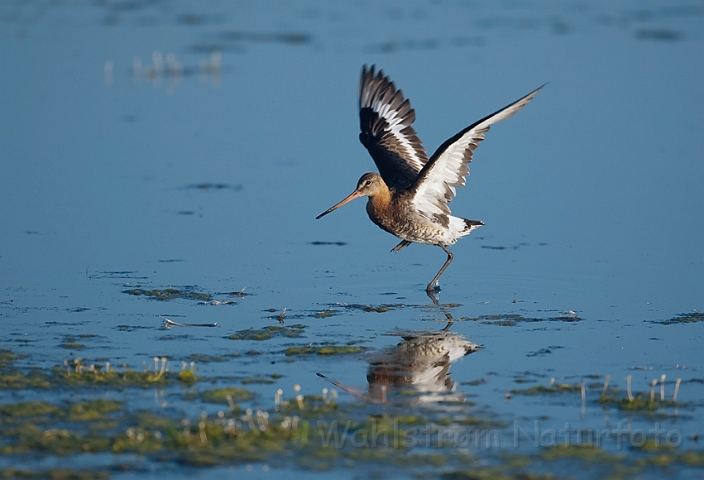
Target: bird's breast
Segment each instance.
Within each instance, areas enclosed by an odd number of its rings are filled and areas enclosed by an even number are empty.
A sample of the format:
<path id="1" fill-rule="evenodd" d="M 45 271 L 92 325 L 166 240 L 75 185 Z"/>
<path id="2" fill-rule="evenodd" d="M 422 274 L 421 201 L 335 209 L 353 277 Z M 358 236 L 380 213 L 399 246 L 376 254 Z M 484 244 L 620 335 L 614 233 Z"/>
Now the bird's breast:
<path id="1" fill-rule="evenodd" d="M 375 196 L 370 196 L 367 203 L 366 208 L 369 218 L 377 225 L 381 228 L 393 234 L 397 234 L 395 232 L 398 228 L 398 212 L 394 212 L 390 198 L 386 199 Z"/>
<path id="2" fill-rule="evenodd" d="M 413 242 L 434 244 L 439 243 L 451 244 L 455 242 L 446 238 L 448 231 L 416 211 L 410 203 L 404 202 L 402 197 L 396 197 L 387 202 L 380 202 L 374 197 L 370 197 L 367 206 L 367 212 L 371 220 L 382 229 L 402 239 Z"/>

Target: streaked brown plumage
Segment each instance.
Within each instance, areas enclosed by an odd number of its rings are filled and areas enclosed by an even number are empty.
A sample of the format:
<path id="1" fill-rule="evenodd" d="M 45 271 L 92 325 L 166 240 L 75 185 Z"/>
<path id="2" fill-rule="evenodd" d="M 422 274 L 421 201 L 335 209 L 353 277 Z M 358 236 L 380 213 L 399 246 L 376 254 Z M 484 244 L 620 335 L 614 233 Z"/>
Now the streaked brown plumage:
<path id="1" fill-rule="evenodd" d="M 447 247 L 483 224 L 479 221 L 451 216 L 447 204 L 452 200 L 458 187 L 464 186 L 474 151 L 491 125 L 512 115 L 528 103 L 542 86 L 513 103 L 467 127 L 441 145 L 432 156 L 428 157 L 412 126 L 416 115 L 410 103 L 381 70 L 376 74 L 374 65 L 369 69 L 364 65 L 362 72 L 359 97 L 361 142 L 368 150 L 380 173 L 369 172 L 361 177 L 353 193 L 317 217 L 318 219 L 354 199 L 363 196 L 369 197 L 366 209 L 371 220 L 384 230 L 403 240 L 391 251 L 396 252 L 414 242 L 440 246 L 448 256 L 446 261 L 426 289 L 431 298 L 440 277 L 454 257 Z"/>

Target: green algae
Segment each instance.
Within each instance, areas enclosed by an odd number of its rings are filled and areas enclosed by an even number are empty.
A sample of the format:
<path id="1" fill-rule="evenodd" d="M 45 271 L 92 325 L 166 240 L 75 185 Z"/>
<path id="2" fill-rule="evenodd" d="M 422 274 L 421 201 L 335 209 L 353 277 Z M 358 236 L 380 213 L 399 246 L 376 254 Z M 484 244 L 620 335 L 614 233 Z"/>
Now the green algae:
<path id="1" fill-rule="evenodd" d="M 676 454 L 676 462 L 684 464 L 689 466 L 704 467 L 704 450 L 687 450 L 687 451 Z"/>
<path id="2" fill-rule="evenodd" d="M 96 400 L 88 401 L 71 404 L 67 412 L 67 419 L 77 421 L 86 421 L 99 420 L 104 418 L 106 414 L 122 410 L 123 406 L 122 402 L 116 400 L 98 399 Z"/>
<path id="3" fill-rule="evenodd" d="M 489 315 L 481 315 L 474 317 L 463 317 L 462 321 L 470 321 L 479 322 L 483 324 L 487 324 L 501 326 L 514 326 L 520 323 L 528 323 L 548 321 L 571 322 L 578 322 L 582 320 L 582 318 L 576 315 L 563 315 L 552 317 L 543 318 L 531 317 L 525 317 L 519 314 L 491 314 Z"/>
<path id="4" fill-rule="evenodd" d="M 439 411 L 433 408 L 397 408 L 392 405 L 376 405 L 370 414 L 370 405 L 365 402 L 338 404 L 332 395 L 301 395 L 276 401 L 274 407 L 263 410 L 232 408 L 233 403 L 248 402 L 256 398 L 248 389 L 232 387 L 196 392 L 195 387 L 181 390 L 195 392 L 181 396 L 192 412 L 206 402 L 223 406 L 219 413 L 185 418 L 182 413 L 170 409 L 130 412 L 124 403 L 108 398 L 63 402 L 22 402 L 1 405 L 0 411 L 0 455 L 62 456 L 71 461 L 73 456 L 93 453 L 136 454 L 150 462 L 203 467 L 224 466 L 260 462 L 275 466 L 293 463 L 303 469 L 323 471 L 345 467 L 362 468 L 379 464 L 388 465 L 423 475 L 418 469 L 442 467 L 443 478 L 554 478 L 536 472 L 554 471 L 563 472 L 589 464 L 614 472 L 614 478 L 628 478 L 658 468 L 696 468 L 704 465 L 704 452 L 696 450 L 682 451 L 648 440 L 625 455 L 614 455 L 589 443 L 540 449 L 537 454 L 513 454 L 504 461 L 501 455 L 470 455 L 457 449 L 456 440 L 446 434 L 458 429 L 478 435 L 484 448 L 487 432 L 510 427 L 507 423 L 477 415 L 469 402 L 453 403 L 451 409 Z M 135 372 L 126 367 L 84 365 L 82 360 L 47 370 L 12 370 L 12 361 L 2 375 L 27 378 L 31 375 L 70 395 L 79 387 L 82 396 L 131 387 L 155 387 L 155 393 L 168 386 L 191 385 L 181 378 L 215 382 L 223 378 L 199 378 L 193 366 L 178 373 L 164 371 L 165 359 L 160 359 L 154 371 Z M 513 393 L 529 395 L 552 395 L 581 390 L 582 383 L 530 388 Z M 33 470 L 29 468 L 21 474 L 32 478 L 61 478 L 58 470 Z M 600 397 L 607 406 L 623 400 L 624 393 L 611 387 Z M 104 470 L 77 471 L 66 475 L 86 474 L 86 478 L 103 478 Z M 252 383 L 259 379 L 280 378 L 279 374 L 251 376 Z M 667 402 L 657 402 L 662 407 L 683 406 Z M 434 427 L 431 437 L 425 435 L 428 426 Z M 648 401 L 643 393 L 633 399 Z M 27 382 L 16 378 L 6 384 Z M 412 445 L 426 446 L 419 453 Z M 501 464 L 488 466 L 498 458 Z M 314 347 L 341 347 L 321 344 Z"/>
<path id="5" fill-rule="evenodd" d="M 549 474 L 525 472 L 515 473 L 510 469 L 502 467 L 486 467 L 478 464 L 470 469 L 443 474 L 439 477 L 444 480 L 557 480 L 564 477 L 559 477 L 553 474 Z"/>
<path id="6" fill-rule="evenodd" d="M 308 345 L 301 347 L 289 347 L 284 352 L 286 356 L 328 355 L 337 355 L 358 354 L 367 350 L 369 348 L 352 345 Z"/>
<path id="7" fill-rule="evenodd" d="M 19 417 L 34 416 L 40 416 L 54 414 L 59 411 L 59 407 L 45 402 L 35 401 L 28 402 L 22 402 L 11 404 L 4 404 L 0 405 L 0 418 L 4 418 L 3 423 L 5 423 L 10 419 Z"/>
<path id="8" fill-rule="evenodd" d="M 339 306 L 352 310 L 360 310 L 365 312 L 378 313 L 383 313 L 401 308 L 407 307 L 403 304 L 384 304 L 376 306 L 372 305 L 356 304 L 340 304 Z"/>
<path id="9" fill-rule="evenodd" d="M 5 468 L 0 470 L 0 478 L 5 479 L 24 479 L 31 480 L 35 479 L 52 480 L 102 480 L 110 478 L 112 474 L 108 471 L 90 470 L 58 469 L 33 471 L 24 469 L 14 468 Z"/>
<path id="10" fill-rule="evenodd" d="M 18 359 L 25 358 L 28 356 L 26 355 L 17 354 L 8 349 L 0 349 L 0 370 L 4 370 Z"/>
<path id="11" fill-rule="evenodd" d="M 263 376 L 257 376 L 259 377 L 254 377 L 246 378 L 241 381 L 243 385 L 252 384 L 271 384 L 275 383 L 275 380 L 271 378 L 261 377 Z"/>
<path id="12" fill-rule="evenodd" d="M 85 345 L 77 341 L 78 339 L 72 336 L 65 336 L 62 343 L 58 346 L 65 349 L 74 349 L 79 350 L 85 348 Z M 95 336 L 90 334 L 82 334 L 78 337 L 85 338 L 91 338 Z"/>
<path id="13" fill-rule="evenodd" d="M 28 372 L 24 372 L 16 371 L 0 374 L 0 390 L 12 390 L 35 389 L 48 389 L 52 387 L 52 383 L 48 379 L 46 373 L 37 369 L 33 369 Z"/>
<path id="14" fill-rule="evenodd" d="M 591 444 L 557 444 L 543 450 L 539 455 L 542 460 L 551 461 L 566 458 L 573 458 L 592 463 L 609 464 L 623 462 L 625 455 L 613 455 Z"/>
<path id="15" fill-rule="evenodd" d="M 509 392 L 513 394 L 531 396 L 547 394 L 556 394 L 570 392 L 579 392 L 582 388 L 581 384 L 574 385 L 566 384 L 554 384 L 550 386 L 537 385 L 526 389 L 513 389 Z"/>
<path id="16" fill-rule="evenodd" d="M 142 296 L 154 299 L 160 301 L 166 301 L 178 299 L 202 301 L 208 301 L 212 300 L 212 295 L 205 293 L 195 291 L 191 286 L 183 289 L 169 288 L 163 289 L 154 289 L 148 290 L 139 288 L 124 290 L 123 293 L 135 296 Z"/>
<path id="17" fill-rule="evenodd" d="M 87 421 L 100 420 L 104 419 L 106 414 L 122 410 L 123 406 L 122 402 L 114 400 L 100 399 L 81 402 L 71 403 L 65 406 L 39 401 L 22 402 L 0 405 L 0 414 L 3 418 L 2 424 L 15 424 L 19 422 L 24 421 L 23 417 L 33 417 L 33 422 L 39 422 L 39 417 L 43 417 L 68 421 Z"/>
<path id="18" fill-rule="evenodd" d="M 695 323 L 704 321 L 704 312 L 694 312 L 692 313 L 684 314 L 680 314 L 670 319 L 658 322 L 654 322 L 664 325 L 680 324 L 684 324 Z"/>
<path id="19" fill-rule="evenodd" d="M 179 382 L 186 384 L 192 384 L 197 382 L 202 379 L 197 375 L 195 373 L 193 369 L 189 370 L 183 369 L 178 373 L 177 378 Z"/>
<path id="20" fill-rule="evenodd" d="M 305 326 L 300 324 L 288 326 L 267 326 L 261 329 L 249 329 L 239 331 L 227 337 L 232 340 L 246 340 L 263 341 L 271 339 L 278 336 L 289 338 L 299 338 L 303 336 Z"/>
<path id="21" fill-rule="evenodd" d="M 13 425 L 0 424 L 0 435 L 12 441 L 0 447 L 0 455 L 30 454 L 67 456 L 99 452 L 142 455 L 155 462 L 170 462 L 195 467 L 211 467 L 257 462 L 275 463 L 285 458 L 291 459 L 301 468 L 324 471 L 345 466 L 384 464 L 404 469 L 455 466 L 458 470 L 444 473 L 443 478 L 547 478 L 529 470 L 559 464 L 565 460 L 616 467 L 625 460 L 623 455 L 613 455 L 591 445 L 556 446 L 544 449 L 534 455 L 515 454 L 499 465 L 487 466 L 484 459 L 457 451 L 455 443 L 438 432 L 447 427 L 470 426 L 478 433 L 494 428 L 505 428 L 506 424 L 467 415 L 429 413 L 431 417 L 412 413 L 357 416 L 365 411 L 364 405 L 356 404 L 341 406 L 329 397 L 307 395 L 281 401 L 272 409 L 255 411 L 225 410 L 215 415 L 184 419 L 173 418 L 147 411 L 128 413 L 120 402 L 104 399 L 54 405 L 41 402 L 27 402 L 3 406 L 1 419 L 12 409 Z M 629 473 L 644 472 L 648 467 L 680 465 L 701 466 L 704 462 L 704 453 L 696 450 L 679 453 L 659 448 L 651 456 L 627 467 Z M 232 387 L 205 391 L 191 399 L 224 404 L 252 399 L 254 395 L 245 389 Z M 433 452 L 411 453 L 411 445 L 425 445 L 428 425 L 435 429 L 431 444 Z M 113 419 L 123 428 L 77 428 L 78 424 L 101 425 L 107 416 Z M 59 419 L 64 421 L 60 429 L 50 427 Z M 100 479 L 101 470 L 87 471 Z M 647 442 L 643 451 L 651 451 Z M 28 471 L 29 476 L 41 473 Z M 52 478 L 48 473 L 42 471 L 45 477 Z"/>
<path id="22" fill-rule="evenodd" d="M 210 403 L 218 403 L 227 405 L 229 401 L 235 402 L 236 403 L 250 400 L 255 397 L 253 393 L 243 388 L 233 387 L 230 387 L 221 389 L 208 390 L 201 392 L 201 397 L 202 401 Z"/>
<path id="23" fill-rule="evenodd" d="M 131 332 L 136 331 L 142 329 L 149 329 L 153 327 L 151 327 L 140 325 L 132 325 L 123 324 L 116 326 L 115 329 L 122 332 Z"/>
<path id="24" fill-rule="evenodd" d="M 186 360 L 190 362 L 205 363 L 203 364 L 214 362 L 225 362 L 232 359 L 241 356 L 236 353 L 226 355 L 220 355 L 198 354 L 192 354 L 187 356 Z"/>
<path id="25" fill-rule="evenodd" d="M 167 362 L 163 359 L 162 370 L 154 371 L 136 371 L 123 366 L 121 370 L 110 367 L 108 362 L 106 369 L 94 364 L 84 365 L 81 359 L 75 359 L 72 366 L 66 361 L 63 367 L 56 366 L 48 370 L 31 369 L 27 371 L 16 370 L 0 374 L 0 390 L 46 389 L 63 388 L 107 388 L 120 390 L 125 388 L 136 387 L 146 388 L 156 386 L 164 386 L 176 384 L 192 384 L 201 380 L 192 369 L 183 368 L 179 373 L 168 372 L 163 369 Z"/>
<path id="26" fill-rule="evenodd" d="M 600 396 L 599 401 L 601 404 L 614 406 L 621 410 L 639 413 L 645 413 L 652 414 L 663 408 L 668 408 L 685 407 L 687 404 L 670 400 L 660 400 L 658 396 L 651 397 L 646 393 L 637 394 L 631 398 L 622 398 L 616 397 L 608 393 Z M 657 412 L 661 415 L 663 412 Z"/>

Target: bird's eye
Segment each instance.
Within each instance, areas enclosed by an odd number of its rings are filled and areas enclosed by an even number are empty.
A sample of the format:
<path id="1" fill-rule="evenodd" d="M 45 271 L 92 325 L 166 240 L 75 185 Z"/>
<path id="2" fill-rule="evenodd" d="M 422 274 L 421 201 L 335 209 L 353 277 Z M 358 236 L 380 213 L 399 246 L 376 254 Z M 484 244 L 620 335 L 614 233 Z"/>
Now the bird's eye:
<path id="1" fill-rule="evenodd" d="M 369 180 L 368 179 L 365 183 L 365 186 L 369 186 L 371 185 L 371 181 Z"/>

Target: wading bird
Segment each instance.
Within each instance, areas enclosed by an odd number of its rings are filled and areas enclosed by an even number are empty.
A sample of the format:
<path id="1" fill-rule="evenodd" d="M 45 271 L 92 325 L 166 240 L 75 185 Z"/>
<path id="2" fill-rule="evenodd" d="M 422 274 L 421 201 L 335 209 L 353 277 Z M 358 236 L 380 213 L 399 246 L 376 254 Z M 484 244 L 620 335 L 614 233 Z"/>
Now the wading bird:
<path id="1" fill-rule="evenodd" d="M 356 189 L 347 197 L 317 217 L 317 220 L 357 197 L 369 196 L 366 209 L 371 220 L 381 228 L 402 240 L 392 251 L 397 252 L 414 242 L 439 246 L 447 255 L 447 260 L 426 288 L 427 294 L 434 300 L 433 292 L 439 289 L 439 278 L 454 258 L 448 247 L 484 222 L 451 216 L 448 204 L 456 194 L 456 188 L 464 186 L 474 150 L 484 138 L 491 125 L 509 117 L 525 106 L 540 90 L 542 86 L 518 100 L 472 124 L 444 142 L 429 159 L 412 125 L 416 115 L 410 103 L 381 70 L 376 73 L 374 65 L 368 70 L 365 64 L 362 70 L 359 95 L 360 125 L 360 141 L 367 148 L 379 171 L 366 173 L 359 179 Z"/>

